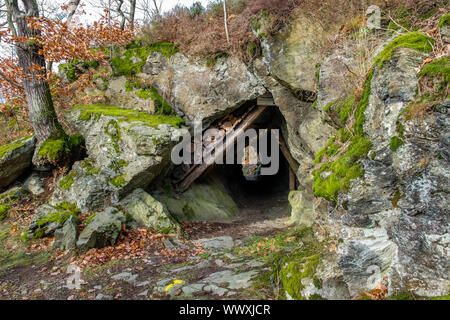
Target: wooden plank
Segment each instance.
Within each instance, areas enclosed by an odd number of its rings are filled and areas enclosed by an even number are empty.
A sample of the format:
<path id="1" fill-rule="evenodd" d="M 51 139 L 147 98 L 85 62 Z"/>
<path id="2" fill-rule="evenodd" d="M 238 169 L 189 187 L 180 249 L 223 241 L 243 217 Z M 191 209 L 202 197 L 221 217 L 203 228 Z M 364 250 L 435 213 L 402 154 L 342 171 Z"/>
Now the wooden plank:
<path id="1" fill-rule="evenodd" d="M 294 158 L 293 158 L 285 142 L 281 136 L 280 137 L 280 147 L 281 151 L 288 162 L 291 169 L 292 169 L 296 174 L 300 166 Z"/>
<path id="2" fill-rule="evenodd" d="M 289 190 L 292 191 L 296 190 L 296 176 L 292 168 L 290 166 L 289 169 Z"/>
<path id="3" fill-rule="evenodd" d="M 244 133 L 257 119 L 266 109 L 266 106 L 258 106 L 255 110 L 250 113 L 241 121 L 239 125 L 233 133 L 234 134 L 227 137 L 224 148 L 224 152 L 234 145 L 237 140 L 239 136 L 243 135 Z M 212 167 L 223 156 L 223 152 L 214 154 L 214 155 L 212 164 L 203 163 L 200 165 L 196 166 L 194 170 L 180 182 L 179 186 L 179 190 L 183 192 L 191 186 L 193 182 L 203 175 L 207 169 Z"/>

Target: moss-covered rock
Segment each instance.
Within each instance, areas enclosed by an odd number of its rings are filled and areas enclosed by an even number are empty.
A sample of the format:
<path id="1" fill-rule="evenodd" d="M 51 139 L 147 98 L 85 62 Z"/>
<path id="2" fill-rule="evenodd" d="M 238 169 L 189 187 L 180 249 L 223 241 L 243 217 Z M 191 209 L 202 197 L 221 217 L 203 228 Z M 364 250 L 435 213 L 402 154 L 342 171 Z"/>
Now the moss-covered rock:
<path id="1" fill-rule="evenodd" d="M 170 57 L 178 51 L 175 45 L 170 43 L 154 43 L 141 47 L 129 49 L 125 51 L 120 55 L 110 60 L 110 65 L 114 68 L 116 75 L 124 75 L 128 76 L 136 74 L 141 73 L 144 66 L 147 60 L 147 58 L 151 52 L 157 52 L 161 54 L 166 57 Z"/>
<path id="2" fill-rule="evenodd" d="M 0 146 L 0 189 L 5 187 L 12 183 L 16 179 L 27 169 L 31 166 L 35 145 L 35 138 L 31 136 L 23 138 L 9 144 Z"/>
<path id="3" fill-rule="evenodd" d="M 61 228 L 67 220 L 71 217 L 78 219 L 78 215 L 80 212 L 76 204 L 65 202 L 53 206 L 49 205 L 40 206 L 37 210 L 36 214 L 32 220 L 28 228 L 27 233 L 29 239 L 34 238 L 40 238 L 53 235 L 56 230 Z"/>
<path id="4" fill-rule="evenodd" d="M 127 214 L 135 221 L 139 224 L 160 233 L 176 233 L 181 230 L 181 226 L 171 215 L 165 205 L 156 200 L 142 189 L 137 189 L 123 200 L 121 204 Z"/>
<path id="5" fill-rule="evenodd" d="M 201 180 L 196 181 L 187 191 L 182 194 L 176 194 L 172 193 L 170 188 L 164 192 L 159 194 L 155 194 L 156 198 L 166 205 L 171 214 L 181 221 L 228 221 L 235 217 L 238 212 L 237 206 L 218 177 L 213 174 Z"/>
<path id="6" fill-rule="evenodd" d="M 72 135 L 66 135 L 62 130 L 60 135 L 56 137 L 51 137 L 45 141 L 41 142 L 37 147 L 37 149 L 34 155 L 34 162 L 44 165 L 51 164 L 56 165 L 75 160 L 79 157 L 81 147 L 84 141 L 82 136 L 78 134 Z"/>
<path id="7" fill-rule="evenodd" d="M 178 117 L 173 116 L 159 115 L 151 115 L 146 113 L 133 110 L 125 109 L 113 106 L 103 105 L 83 105 L 79 106 L 75 106 L 72 111 L 80 111 L 79 119 L 85 121 L 90 121 L 92 117 L 99 118 L 97 117 L 104 116 L 115 117 L 120 122 L 126 121 L 127 122 L 142 122 L 150 126 L 155 127 L 161 124 L 170 124 L 176 127 L 178 127 L 184 123 L 184 120 Z"/>

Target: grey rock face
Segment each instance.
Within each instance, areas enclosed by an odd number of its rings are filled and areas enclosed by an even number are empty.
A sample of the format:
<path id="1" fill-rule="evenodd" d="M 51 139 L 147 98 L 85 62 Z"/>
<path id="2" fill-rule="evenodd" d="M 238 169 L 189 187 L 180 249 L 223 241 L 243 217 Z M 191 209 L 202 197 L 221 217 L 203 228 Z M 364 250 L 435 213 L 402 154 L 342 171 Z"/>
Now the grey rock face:
<path id="1" fill-rule="evenodd" d="M 27 169 L 31 166 L 35 145 L 36 142 L 34 136 L 29 138 L 24 138 L 16 141 L 8 145 L 1 146 L 0 153 L 0 188 L 6 187 L 17 179 Z M 2 148 L 6 152 L 2 153 Z"/>
<path id="2" fill-rule="evenodd" d="M 168 233 L 174 233 L 182 226 L 174 220 L 165 205 L 156 200 L 142 189 L 137 189 L 125 198 L 121 203 L 121 205 L 132 218 L 139 224 L 147 227 L 157 232 Z"/>
<path id="3" fill-rule="evenodd" d="M 263 54 L 265 63 L 268 65 L 270 74 L 284 83 L 301 97 L 314 100 L 314 96 L 317 89 L 315 65 L 321 61 L 321 52 L 325 39 L 325 34 L 321 25 L 312 19 L 301 14 L 296 16 L 289 29 L 277 35 L 273 41 L 263 43 Z M 313 96 L 308 97 L 311 93 Z"/>
<path id="4" fill-rule="evenodd" d="M 184 114 L 186 120 L 190 123 L 200 121 L 206 124 L 236 109 L 246 102 L 255 99 L 267 91 L 250 71 L 245 64 L 236 59 L 219 59 L 214 67 L 206 67 L 206 59 L 194 58 L 190 59 L 181 54 L 176 54 L 169 59 L 158 53 L 151 53 L 144 68 L 144 72 L 149 76 L 149 80 L 161 92 L 169 93 L 168 101 L 180 112 Z"/>
<path id="5" fill-rule="evenodd" d="M 37 174 L 33 174 L 25 181 L 24 186 L 24 188 L 34 195 L 39 195 L 45 192 L 44 185 L 42 179 Z"/>
<path id="6" fill-rule="evenodd" d="M 101 248 L 114 245 L 118 239 L 121 229 L 122 223 L 125 222 L 125 217 L 122 211 L 118 210 L 119 209 L 109 207 L 102 212 L 96 214 L 96 215 L 81 233 L 77 242 L 77 246 L 82 251 L 84 251 L 93 248 Z"/>

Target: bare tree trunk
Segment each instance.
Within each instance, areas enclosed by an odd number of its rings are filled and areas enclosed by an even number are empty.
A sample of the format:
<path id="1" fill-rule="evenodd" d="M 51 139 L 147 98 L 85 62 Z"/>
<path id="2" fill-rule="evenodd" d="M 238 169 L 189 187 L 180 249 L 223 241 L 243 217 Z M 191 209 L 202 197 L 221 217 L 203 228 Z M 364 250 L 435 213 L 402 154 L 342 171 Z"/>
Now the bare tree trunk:
<path id="1" fill-rule="evenodd" d="M 23 79 L 23 84 L 27 99 L 30 119 L 38 143 L 44 142 L 50 138 L 60 138 L 64 132 L 57 118 L 53 103 L 49 86 L 47 82 L 43 77 L 46 71 L 46 66 L 44 56 L 39 53 L 39 46 L 33 41 L 26 41 L 21 43 L 17 43 L 17 50 L 19 65 L 23 69 L 27 76 Z M 39 16 L 38 6 L 35 0 L 22 0 L 24 8 L 24 12 L 20 11 L 17 0 L 7 0 L 9 7 L 12 11 L 18 36 L 20 37 L 29 38 L 39 35 L 39 30 L 29 29 L 27 18 Z M 35 66 L 41 67 L 41 70 L 35 70 Z M 29 68 L 33 66 L 33 70 Z"/>
<path id="2" fill-rule="evenodd" d="M 231 42 L 230 41 L 229 39 L 228 22 L 227 13 L 226 0 L 223 0 L 224 14 L 225 34 L 226 32 L 227 43 Z"/>
<path id="3" fill-rule="evenodd" d="M 130 9 L 129 18 L 130 26 L 131 30 L 134 30 L 135 17 L 136 9 L 136 4 L 137 0 L 130 0 Z"/>
<path id="4" fill-rule="evenodd" d="M 71 0 L 71 1 L 69 4 L 69 13 L 66 21 L 68 25 L 70 25 L 72 21 L 73 17 L 75 14 L 80 2 L 80 0 Z"/>

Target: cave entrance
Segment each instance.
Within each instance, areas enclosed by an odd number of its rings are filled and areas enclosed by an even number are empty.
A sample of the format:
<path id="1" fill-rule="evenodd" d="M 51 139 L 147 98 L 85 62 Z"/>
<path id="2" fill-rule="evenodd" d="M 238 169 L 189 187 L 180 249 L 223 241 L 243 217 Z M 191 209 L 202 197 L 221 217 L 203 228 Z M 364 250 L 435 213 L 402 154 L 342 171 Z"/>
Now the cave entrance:
<path id="1" fill-rule="evenodd" d="M 263 161 L 277 161 L 278 170 L 284 169 L 287 161 L 289 190 L 295 190 L 297 183 L 295 174 L 300 167 L 290 153 L 282 133 L 285 126 L 285 121 L 280 111 L 276 106 L 271 95 L 265 95 L 254 101 L 249 101 L 236 111 L 219 120 L 215 121 L 204 133 L 200 150 L 194 146 L 196 137 L 192 139 L 191 153 L 190 158 L 193 164 L 183 166 L 184 173 L 176 183 L 178 191 L 185 192 L 197 180 L 209 172 L 219 164 L 228 163 L 229 155 L 234 158 L 233 164 L 239 163 L 243 169 L 243 173 L 246 181 L 251 180 L 249 172 L 245 173 L 245 169 L 252 170 L 256 179 L 269 180 L 264 175 L 277 175 L 277 173 L 264 173 L 266 165 Z M 207 149 L 215 151 L 215 145 L 223 144 L 223 152 L 214 151 L 210 156 L 213 161 L 208 163 L 204 160 L 199 164 L 194 164 L 194 160 L 200 153 L 205 156 Z M 261 152 L 261 135 L 266 135 L 266 155 L 267 159 L 263 160 L 258 157 Z M 244 153 L 248 159 L 253 157 L 249 154 L 254 154 L 253 159 L 258 158 L 259 167 L 249 164 L 242 164 Z M 210 129 L 214 129 L 227 138 L 220 142 L 220 138 L 207 136 L 206 132 Z M 251 144 L 252 138 L 246 136 L 244 146 L 239 139 L 252 129 L 255 135 Z M 273 129 L 278 130 L 278 136 L 274 137 Z M 274 145 L 272 139 L 276 140 L 275 145 L 278 150 L 273 151 Z M 273 167 L 273 164 L 269 163 L 269 167 Z"/>
<path id="2" fill-rule="evenodd" d="M 177 168 L 176 177 L 172 180 L 178 193 L 175 200 L 162 197 L 171 212 L 183 221 L 223 221 L 227 221 L 227 217 L 232 217 L 234 232 L 237 228 L 242 230 L 253 223 L 264 225 L 263 221 L 269 221 L 269 225 L 276 229 L 284 224 L 276 219 L 287 219 L 290 215 L 290 209 L 288 199 L 289 191 L 295 189 L 297 184 L 295 173 L 299 166 L 290 153 L 283 138 L 283 134 L 286 130 L 285 120 L 280 111 L 274 104 L 271 96 L 265 96 L 257 100 L 247 102 L 242 107 L 211 124 L 210 128 L 216 128 L 222 131 L 224 127 L 234 127 L 238 132 L 239 128 L 246 130 L 253 129 L 260 135 L 264 131 L 269 132 L 268 136 L 273 134 L 271 130 L 278 129 L 279 141 L 272 145 L 269 136 L 267 154 L 271 160 L 278 162 L 278 169 L 274 175 L 262 175 L 249 176 L 246 166 L 236 158 L 243 155 L 237 152 L 237 148 L 243 148 L 236 138 L 231 144 L 235 160 L 233 164 L 223 164 L 219 161 L 211 164 L 183 165 Z M 234 207 L 238 207 L 238 213 L 228 216 L 234 208 L 224 196 L 222 190 L 231 197 Z M 223 163 L 227 163 L 227 151 L 222 155 Z M 260 163 L 260 168 L 271 167 L 270 163 L 264 164 Z M 274 156 L 272 149 L 276 145 L 278 157 Z M 244 150 L 248 148 L 250 141 L 247 137 Z M 194 158 L 194 153 L 191 149 L 192 159 Z M 258 153 L 260 145 L 258 138 Z"/>

